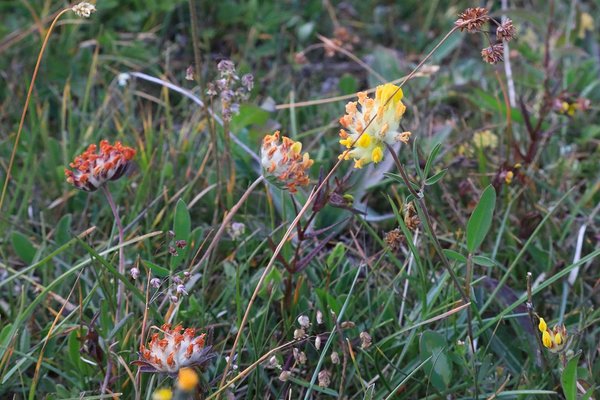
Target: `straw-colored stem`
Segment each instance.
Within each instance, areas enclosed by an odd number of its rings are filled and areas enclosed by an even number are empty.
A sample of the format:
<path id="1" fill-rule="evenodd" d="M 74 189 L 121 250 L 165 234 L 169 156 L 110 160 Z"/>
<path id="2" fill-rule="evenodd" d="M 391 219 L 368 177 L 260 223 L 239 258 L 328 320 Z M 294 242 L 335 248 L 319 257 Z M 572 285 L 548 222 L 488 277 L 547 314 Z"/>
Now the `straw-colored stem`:
<path id="1" fill-rule="evenodd" d="M 71 8 L 67 8 L 59 12 L 53 20 L 47 32 L 41 47 L 32 76 L 25 103 L 22 112 L 15 140 L 15 143 L 12 150 L 0 199 L 0 211 L 2 208 L 16 154 L 25 119 L 32 95 L 33 90 L 44 53 L 51 34 L 57 22 L 63 14 L 71 10 Z"/>

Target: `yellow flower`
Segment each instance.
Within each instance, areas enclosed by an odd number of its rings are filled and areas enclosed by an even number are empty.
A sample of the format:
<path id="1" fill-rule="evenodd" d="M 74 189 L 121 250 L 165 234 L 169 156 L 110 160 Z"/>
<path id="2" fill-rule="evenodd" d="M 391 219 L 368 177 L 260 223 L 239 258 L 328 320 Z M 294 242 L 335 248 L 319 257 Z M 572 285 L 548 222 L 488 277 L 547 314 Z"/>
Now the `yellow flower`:
<path id="1" fill-rule="evenodd" d="M 360 168 L 372 162 L 377 163 L 382 161 L 386 144 L 391 145 L 398 142 L 408 143 L 411 133 L 399 131 L 401 118 L 407 109 L 402 102 L 403 92 L 399 87 L 388 83 L 377 87 L 375 99 L 369 98 L 366 92 L 357 93 L 358 101 L 346 104 L 346 114 L 339 120 L 343 128 L 339 131 L 340 144 L 351 150 L 345 152 L 339 157 L 347 160 L 352 158 L 355 162 L 355 168 Z"/>
<path id="2" fill-rule="evenodd" d="M 566 328 L 563 324 L 559 325 L 555 325 L 553 329 L 549 329 L 544 319 L 543 318 L 539 318 L 538 328 L 542 334 L 542 342 L 545 347 L 550 351 L 554 353 L 560 352 L 564 347 L 566 343 L 568 336 Z"/>
<path id="3" fill-rule="evenodd" d="M 160 388 L 162 389 L 157 389 L 152 395 L 152 400 L 171 400 L 173 397 L 173 393 L 171 389 L 167 388 Z"/>
<path id="4" fill-rule="evenodd" d="M 188 392 L 195 389 L 199 382 L 199 378 L 197 373 L 191 368 L 184 368 L 179 371 L 178 376 L 177 385 L 180 390 Z"/>
<path id="5" fill-rule="evenodd" d="M 267 175 L 271 175 L 284 184 L 291 193 L 297 192 L 296 186 L 301 186 L 308 185 L 310 181 L 307 173 L 308 169 L 312 166 L 313 162 L 310 158 L 308 153 L 301 154 L 302 148 L 302 144 L 284 136 L 280 136 L 280 132 L 276 131 L 273 135 L 266 135 L 263 140 L 261 151 L 261 163 Z"/>
<path id="6" fill-rule="evenodd" d="M 515 174 L 511 171 L 508 171 L 506 172 L 505 181 L 508 185 L 509 184 L 512 182 L 514 175 Z"/>
<path id="7" fill-rule="evenodd" d="M 476 147 L 481 148 L 496 148 L 498 143 L 498 137 L 493 133 L 489 130 L 485 130 L 477 132 L 473 135 L 473 142 Z"/>

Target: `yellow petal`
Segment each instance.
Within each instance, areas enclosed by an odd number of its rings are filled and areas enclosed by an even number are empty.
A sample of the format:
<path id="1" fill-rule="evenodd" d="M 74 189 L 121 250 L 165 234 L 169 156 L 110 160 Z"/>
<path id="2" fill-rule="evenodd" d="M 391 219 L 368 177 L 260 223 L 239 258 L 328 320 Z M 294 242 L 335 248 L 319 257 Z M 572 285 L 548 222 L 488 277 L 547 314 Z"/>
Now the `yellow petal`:
<path id="1" fill-rule="evenodd" d="M 541 332 L 546 332 L 547 328 L 547 325 L 544 319 L 543 318 L 539 318 L 539 323 L 538 327 Z"/>
<path id="2" fill-rule="evenodd" d="M 542 341 L 544 346 L 548 348 L 552 348 L 553 346 L 552 340 L 550 335 L 548 331 L 544 331 L 542 335 Z"/>
<path id="3" fill-rule="evenodd" d="M 168 388 L 163 388 L 156 390 L 152 395 L 152 400 L 171 400 L 173 396 L 172 390 Z"/>
<path id="4" fill-rule="evenodd" d="M 357 140 L 356 146 L 361 147 L 369 147 L 371 143 L 371 137 L 369 134 L 365 133 Z"/>
<path id="5" fill-rule="evenodd" d="M 302 148 L 302 143 L 300 142 L 295 142 L 292 146 L 291 148 L 292 150 L 295 154 L 299 154 L 301 152 Z"/>
<path id="6" fill-rule="evenodd" d="M 381 147 L 378 146 L 374 148 L 372 152 L 372 158 L 374 163 L 379 163 L 383 158 L 383 152 L 381 148 Z"/>
<path id="7" fill-rule="evenodd" d="M 557 345 L 561 345 L 562 343 L 562 336 L 557 332 L 554 337 L 555 342 Z"/>
<path id="8" fill-rule="evenodd" d="M 382 85 L 378 86 L 376 90 L 376 98 L 380 103 L 382 105 L 386 103 L 389 105 L 394 104 L 400 101 L 403 97 L 403 91 L 397 86 L 389 83 Z"/>

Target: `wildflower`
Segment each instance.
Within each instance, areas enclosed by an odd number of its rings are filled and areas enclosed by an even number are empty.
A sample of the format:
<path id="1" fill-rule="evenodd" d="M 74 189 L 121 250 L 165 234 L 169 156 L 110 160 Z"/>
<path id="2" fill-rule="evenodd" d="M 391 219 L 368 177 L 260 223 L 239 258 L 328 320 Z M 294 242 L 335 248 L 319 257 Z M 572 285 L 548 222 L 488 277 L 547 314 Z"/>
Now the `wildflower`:
<path id="1" fill-rule="evenodd" d="M 499 62 L 499 61 L 503 61 L 503 43 L 497 43 L 481 50 L 481 54 L 484 62 L 491 64 L 495 64 Z"/>
<path id="2" fill-rule="evenodd" d="M 273 135 L 266 135 L 263 140 L 261 151 L 261 164 L 267 174 L 274 177 L 283 184 L 284 184 L 291 193 L 295 193 L 298 186 L 308 185 L 309 181 L 307 174 L 307 170 L 312 166 L 313 162 L 310 158 L 308 153 L 301 154 L 302 144 L 289 138 L 284 136 L 280 136 L 280 132 L 276 131 Z"/>
<path id="3" fill-rule="evenodd" d="M 87 2 L 82 2 L 72 7 L 71 10 L 78 16 L 84 18 L 89 18 L 93 12 L 97 11 L 96 10 L 95 6 Z"/>
<path id="4" fill-rule="evenodd" d="M 361 347 L 362 349 L 366 349 L 370 347 L 372 343 L 372 339 L 368 332 L 364 331 L 362 332 L 361 332 L 359 336 L 361 341 Z"/>
<path id="5" fill-rule="evenodd" d="M 229 227 L 228 225 L 227 230 L 230 237 L 234 240 L 236 240 L 241 237 L 245 232 L 245 228 L 246 230 L 245 224 L 238 222 L 233 222 Z"/>
<path id="6" fill-rule="evenodd" d="M 303 339 L 306 335 L 306 333 L 304 329 L 296 329 L 294 332 L 294 339 L 297 340 Z"/>
<path id="7" fill-rule="evenodd" d="M 161 284 L 161 282 L 159 278 L 152 278 L 150 281 L 150 285 L 154 287 L 155 288 L 159 288 Z"/>
<path id="8" fill-rule="evenodd" d="M 462 32 L 465 29 L 471 33 L 481 30 L 483 24 L 489 20 L 488 9 L 480 7 L 476 7 L 474 8 L 468 8 L 463 12 L 459 14 L 459 18 L 455 22 L 455 26 L 459 27 Z"/>
<path id="9" fill-rule="evenodd" d="M 74 170 L 65 169 L 65 174 L 67 182 L 82 190 L 90 192 L 96 190 L 110 180 L 117 180 L 126 173 L 135 154 L 135 150 L 129 147 L 123 145 L 118 141 L 113 145 L 109 144 L 105 139 L 100 142 L 100 151 L 96 153 L 97 147 L 95 144 L 91 144 L 83 153 L 75 158 L 73 162 L 68 165 Z"/>
<path id="10" fill-rule="evenodd" d="M 272 356 L 269 360 L 267 366 L 269 368 L 281 368 L 281 365 L 280 365 L 276 356 Z"/>
<path id="11" fill-rule="evenodd" d="M 160 388 L 155 391 L 152 395 L 152 400 L 171 400 L 173 397 L 173 393 L 171 389 L 169 388 Z"/>
<path id="12" fill-rule="evenodd" d="M 333 364 L 339 364 L 340 362 L 339 354 L 338 353 L 334 351 L 335 352 L 332 352 L 330 357 Z"/>
<path id="13" fill-rule="evenodd" d="M 176 287 L 176 290 L 178 294 L 182 294 L 187 296 L 188 294 L 188 292 L 186 290 L 185 285 L 181 284 Z"/>
<path id="14" fill-rule="evenodd" d="M 542 342 L 544 346 L 554 353 L 558 353 L 564 348 L 568 338 L 568 334 L 566 328 L 563 324 L 557 325 L 556 324 L 552 330 L 548 328 L 546 323 L 543 318 L 539 318 L 539 323 L 538 328 L 542 334 Z"/>
<path id="15" fill-rule="evenodd" d="M 496 30 L 496 36 L 499 41 L 505 40 L 507 42 L 513 39 L 516 33 L 516 30 L 511 19 L 507 19 L 499 25 Z"/>
<path id="16" fill-rule="evenodd" d="M 323 325 L 323 313 L 319 310 L 317 310 L 316 317 L 317 324 L 321 325 L 322 323 Z"/>
<path id="17" fill-rule="evenodd" d="M 392 145 L 398 142 L 408 143 L 411 133 L 399 131 L 400 121 L 406 110 L 406 106 L 402 103 L 403 93 L 399 87 L 389 83 L 377 87 L 375 99 L 369 98 L 366 92 L 357 93 L 358 102 L 349 102 L 346 106 L 346 114 L 340 120 L 340 124 L 344 127 L 340 131 L 339 135 L 341 139 L 339 143 L 352 150 L 344 152 L 340 157 L 347 160 L 351 158 L 355 160 L 354 168 L 361 168 L 370 162 L 377 163 L 383 160 L 383 155 L 386 145 Z"/>
<path id="18" fill-rule="evenodd" d="M 191 81 L 195 80 L 194 79 L 194 67 L 191 65 L 187 67 L 185 75 L 185 79 Z"/>
<path id="19" fill-rule="evenodd" d="M 300 315 L 302 316 L 298 317 L 298 322 L 301 327 L 306 329 L 307 328 L 310 326 L 310 322 L 309 317 L 305 315 Z"/>
<path id="20" fill-rule="evenodd" d="M 130 274 L 134 280 L 138 278 L 140 275 L 140 270 L 136 267 L 134 267 L 130 269 Z"/>
<path id="21" fill-rule="evenodd" d="M 483 130 L 475 133 L 472 140 L 474 145 L 479 148 L 496 148 L 498 143 L 498 138 L 492 131 L 488 130 Z"/>
<path id="22" fill-rule="evenodd" d="M 181 391 L 188 392 L 193 391 L 199 383 L 199 378 L 197 373 L 191 368 L 181 368 L 178 373 L 177 386 Z"/>
<path id="23" fill-rule="evenodd" d="M 279 376 L 279 380 L 283 382 L 286 382 L 290 377 L 291 376 L 291 372 L 286 370 L 282 370 Z"/>
<path id="24" fill-rule="evenodd" d="M 321 387 L 325 388 L 329 387 L 329 386 L 331 382 L 331 374 L 328 370 L 323 370 L 319 372 L 318 377 L 318 385 Z"/>
<path id="25" fill-rule="evenodd" d="M 510 184 L 512 181 L 514 177 L 514 172 L 509 170 L 509 171 L 506 172 L 505 179 L 506 184 Z"/>
<path id="26" fill-rule="evenodd" d="M 175 243 L 176 247 L 182 249 L 186 247 L 187 246 L 187 242 L 184 240 L 177 240 Z"/>
<path id="27" fill-rule="evenodd" d="M 307 360 L 306 354 L 298 349 L 297 348 L 293 348 L 293 356 L 297 363 L 298 362 L 300 364 L 305 364 Z"/>
<path id="28" fill-rule="evenodd" d="M 153 334 L 147 347 L 143 345 L 140 346 L 140 359 L 134 363 L 140 366 L 142 372 L 159 372 L 173 374 L 177 373 L 183 368 L 187 368 L 196 366 L 202 367 L 214 357 L 211 346 L 206 346 L 205 341 L 206 335 L 202 334 L 196 337 L 196 330 L 191 328 L 185 329 L 180 325 L 172 329 L 170 324 L 166 324 L 161 327 L 160 333 Z"/>

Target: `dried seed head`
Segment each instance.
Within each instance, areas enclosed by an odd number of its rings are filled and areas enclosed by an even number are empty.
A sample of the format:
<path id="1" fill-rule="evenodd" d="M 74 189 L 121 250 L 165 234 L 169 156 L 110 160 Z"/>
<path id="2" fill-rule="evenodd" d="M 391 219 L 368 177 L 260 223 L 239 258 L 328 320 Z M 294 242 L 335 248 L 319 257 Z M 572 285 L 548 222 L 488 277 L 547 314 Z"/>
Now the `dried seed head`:
<path id="1" fill-rule="evenodd" d="M 318 377 L 318 385 L 321 387 L 325 388 L 329 387 L 329 386 L 331 382 L 331 376 L 330 372 L 326 370 L 323 370 L 319 372 Z"/>
<path id="2" fill-rule="evenodd" d="M 87 2 L 82 2 L 72 7 L 71 10 L 78 16 L 84 18 L 89 18 L 93 12 L 97 11 L 96 10 L 95 6 Z"/>
<path id="3" fill-rule="evenodd" d="M 405 238 L 402 232 L 399 228 L 396 228 L 391 231 L 387 232 L 384 239 L 386 244 L 390 247 L 391 250 L 395 251 L 399 250 L 404 242 Z"/>
<path id="4" fill-rule="evenodd" d="M 282 370 L 279 376 L 279 380 L 283 382 L 286 382 L 289 378 L 291 376 L 291 372 L 289 371 L 284 370 L 283 372 Z"/>
<path id="5" fill-rule="evenodd" d="M 362 349 L 366 349 L 370 347 L 372 343 L 372 339 L 368 332 L 364 331 L 360 333 L 361 347 Z"/>
<path id="6" fill-rule="evenodd" d="M 355 327 L 355 323 L 351 321 L 343 321 L 340 325 L 342 329 L 351 329 Z"/>
<path id="7" fill-rule="evenodd" d="M 501 41 L 504 40 L 508 42 L 509 41 L 513 39 L 516 33 L 516 30 L 511 20 L 510 19 L 506 19 L 502 24 L 497 27 L 496 34 L 497 39 Z"/>
<path id="8" fill-rule="evenodd" d="M 455 21 L 455 26 L 459 27 L 461 31 L 466 30 L 471 33 L 481 30 L 483 24 L 489 20 L 488 9 L 480 7 L 475 8 L 467 8 L 463 13 L 459 14 L 459 18 Z"/>
<path id="9" fill-rule="evenodd" d="M 193 81 L 194 79 L 194 67 L 191 65 L 187 67 L 185 77 L 186 80 Z"/>
<path id="10" fill-rule="evenodd" d="M 339 364 L 340 362 L 339 354 L 338 353 L 334 351 L 335 352 L 332 352 L 330 357 L 333 364 Z"/>
<path id="11" fill-rule="evenodd" d="M 307 359 L 306 354 L 298 349 L 297 348 L 293 348 L 293 354 L 294 358 L 298 363 L 303 365 L 306 363 Z"/>
<path id="12" fill-rule="evenodd" d="M 497 43 L 493 45 L 482 49 L 481 53 L 483 61 L 490 64 L 495 64 L 503 60 L 503 52 L 504 48 L 502 43 Z"/>
<path id="13" fill-rule="evenodd" d="M 175 243 L 176 247 L 182 249 L 186 247 L 187 246 L 187 242 L 184 240 L 177 240 Z"/>
<path id="14" fill-rule="evenodd" d="M 315 348 L 318 350 L 320 350 L 321 344 L 321 340 L 320 336 L 317 335 L 315 339 Z"/>
<path id="15" fill-rule="evenodd" d="M 404 222 L 408 229 L 414 230 L 420 225 L 420 220 L 412 201 L 405 205 L 404 212 Z"/>
<path id="16" fill-rule="evenodd" d="M 298 317 L 298 322 L 301 327 L 305 329 L 306 329 L 310 326 L 310 322 L 309 317 L 305 315 L 300 315 L 302 316 Z"/>
<path id="17" fill-rule="evenodd" d="M 304 329 L 300 328 L 301 329 L 296 329 L 294 332 L 294 339 L 297 340 L 303 339 L 306 335 L 306 333 Z"/>

